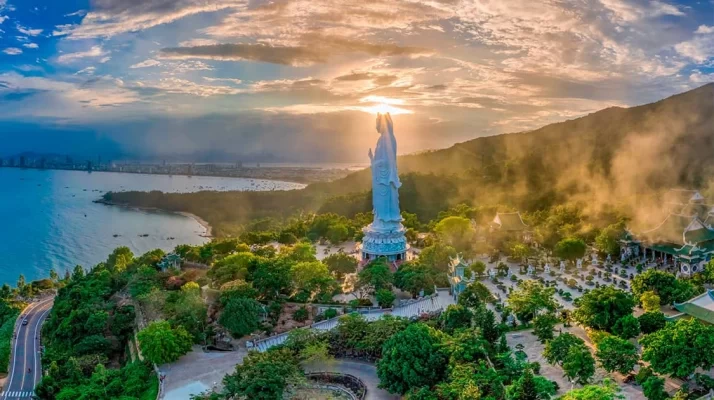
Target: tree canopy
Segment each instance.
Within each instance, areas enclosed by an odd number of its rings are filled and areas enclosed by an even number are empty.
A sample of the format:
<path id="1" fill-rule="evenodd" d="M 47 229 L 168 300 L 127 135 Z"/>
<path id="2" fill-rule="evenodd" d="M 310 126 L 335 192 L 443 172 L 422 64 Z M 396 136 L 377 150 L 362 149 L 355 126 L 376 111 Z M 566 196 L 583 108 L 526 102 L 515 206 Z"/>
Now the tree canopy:
<path id="1" fill-rule="evenodd" d="M 193 343 L 193 338 L 181 325 L 173 329 L 167 321 L 157 321 L 151 323 L 137 334 L 141 350 L 144 356 L 152 362 L 160 365 L 178 360 L 183 355 L 190 351 Z"/>
<path id="2" fill-rule="evenodd" d="M 602 330 L 611 331 L 616 322 L 621 318 L 632 313 L 635 303 L 633 297 L 627 292 L 608 286 L 604 286 L 592 290 L 581 297 L 579 302 L 578 307 L 574 313 L 574 318 L 579 322 L 591 328 Z"/>

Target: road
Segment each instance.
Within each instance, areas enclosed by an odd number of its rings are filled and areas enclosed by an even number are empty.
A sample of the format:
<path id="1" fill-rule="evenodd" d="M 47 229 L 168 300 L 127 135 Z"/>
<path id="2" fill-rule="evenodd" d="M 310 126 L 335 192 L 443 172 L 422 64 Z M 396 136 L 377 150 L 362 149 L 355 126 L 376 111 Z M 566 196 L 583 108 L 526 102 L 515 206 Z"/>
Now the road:
<path id="1" fill-rule="evenodd" d="M 27 325 L 21 325 L 22 317 L 18 319 L 18 323 L 16 328 L 17 338 L 13 343 L 12 356 L 9 376 L 6 386 L 0 394 L 0 400 L 7 400 L 29 398 L 33 396 L 35 386 L 42 378 L 41 370 L 40 349 L 39 337 L 40 337 L 42 323 L 47 316 L 52 306 L 54 297 L 30 304 L 26 309 L 23 314 L 28 321 Z M 29 367 L 32 372 L 27 372 Z"/>

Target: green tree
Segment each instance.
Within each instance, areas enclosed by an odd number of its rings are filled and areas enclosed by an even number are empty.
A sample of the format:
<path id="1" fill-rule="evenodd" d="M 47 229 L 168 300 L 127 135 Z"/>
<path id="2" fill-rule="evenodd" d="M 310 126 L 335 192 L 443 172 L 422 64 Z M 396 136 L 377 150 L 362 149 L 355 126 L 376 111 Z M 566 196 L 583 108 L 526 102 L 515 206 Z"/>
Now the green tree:
<path id="1" fill-rule="evenodd" d="M 174 328 L 173 329 L 167 321 L 157 321 L 150 324 L 138 333 L 138 338 L 142 354 L 150 361 L 159 365 L 175 361 L 191 350 L 193 340 L 190 334 L 181 326 Z"/>
<path id="2" fill-rule="evenodd" d="M 579 303 L 578 307 L 574 313 L 574 318 L 579 322 L 594 329 L 610 331 L 616 322 L 621 318 L 632 313 L 635 303 L 633 297 L 626 292 L 609 286 L 604 286 L 592 290 L 581 297 Z"/>
<path id="3" fill-rule="evenodd" d="M 638 317 L 638 320 L 640 324 L 640 328 L 642 333 L 647 334 L 652 333 L 660 329 L 664 328 L 667 322 L 664 314 L 658 310 L 654 312 L 647 312 Z"/>
<path id="4" fill-rule="evenodd" d="M 239 338 L 253 332 L 259 328 L 260 317 L 263 312 L 262 306 L 254 299 L 234 297 L 227 300 L 219 319 L 219 323 L 228 329 L 234 337 Z"/>
<path id="5" fill-rule="evenodd" d="M 409 320 L 399 317 L 394 317 L 390 315 L 385 315 L 383 317 L 371 322 L 364 327 L 364 330 L 357 344 L 358 348 L 376 359 L 381 358 L 381 354 L 383 345 L 387 340 L 397 333 L 403 331 L 409 324 Z"/>
<path id="6" fill-rule="evenodd" d="M 492 302 L 494 298 L 488 288 L 482 282 L 473 282 L 467 286 L 465 290 L 459 295 L 458 304 L 471 308 L 476 308 L 480 305 L 488 302 Z"/>
<path id="7" fill-rule="evenodd" d="M 400 265 L 398 270 L 394 275 L 394 285 L 400 289 L 409 292 L 413 296 L 417 296 L 423 290 L 426 295 L 434 293 L 434 284 L 433 274 L 429 267 L 419 262 L 411 262 L 406 262 Z"/>
<path id="8" fill-rule="evenodd" d="M 509 249 L 511 256 L 521 260 L 521 262 L 525 262 L 525 261 L 530 254 L 530 247 L 523 243 L 518 242 L 513 244 Z"/>
<path id="9" fill-rule="evenodd" d="M 345 242 L 349 237 L 349 231 L 347 227 L 343 224 L 332 224 L 328 230 L 326 237 L 331 243 L 336 245 Z"/>
<path id="10" fill-rule="evenodd" d="M 547 342 L 543 354 L 548 363 L 553 364 L 562 365 L 566 359 L 571 348 L 580 346 L 584 346 L 584 341 L 573 334 L 568 333 L 564 333 Z"/>
<path id="11" fill-rule="evenodd" d="M 436 224 L 434 230 L 441 241 L 446 244 L 452 247 L 458 252 L 462 252 L 469 253 L 472 248 L 476 233 L 474 228 L 469 219 L 457 216 L 452 216 L 443 219 Z"/>
<path id="12" fill-rule="evenodd" d="M 55 269 L 53 268 L 51 268 L 49 274 L 51 280 L 56 283 L 59 279 L 59 277 Z"/>
<path id="13" fill-rule="evenodd" d="M 597 349 L 596 356 L 604 369 L 609 372 L 617 371 L 624 375 L 628 374 L 632 370 L 639 360 L 639 356 L 635 345 L 628 341 L 619 337 L 609 335 L 602 339 L 597 345 Z"/>
<path id="14" fill-rule="evenodd" d="M 460 305 L 449 305 L 443 313 L 441 314 L 440 319 L 444 331 L 451 334 L 457 329 L 467 328 L 471 327 L 473 314 L 469 309 Z"/>
<path id="15" fill-rule="evenodd" d="M 106 267 L 111 271 L 115 271 L 120 272 L 126 270 L 127 268 L 132 262 L 134 258 L 134 255 L 128 247 L 123 246 L 115 249 L 109 256 L 106 262 Z"/>
<path id="16" fill-rule="evenodd" d="M 384 343 L 382 357 L 377 364 L 377 371 L 380 382 L 379 386 L 387 390 L 391 393 L 404 394 L 410 390 L 425 386 L 431 386 L 442 380 L 445 374 L 446 358 L 442 351 L 442 338 L 439 332 L 421 323 L 409 325 L 405 330 L 394 335 Z"/>
<path id="17" fill-rule="evenodd" d="M 632 291 L 638 298 L 648 291 L 652 291 L 660 297 L 660 305 L 667 305 L 675 302 L 682 302 L 687 300 L 696 295 L 697 291 L 692 284 L 686 281 L 678 280 L 673 274 L 655 269 L 649 269 L 634 278 L 631 283 Z"/>
<path id="18" fill-rule="evenodd" d="M 256 256 L 249 252 L 242 252 L 230 255 L 216 262 L 211 269 L 207 272 L 207 276 L 213 279 L 218 286 L 239 279 L 246 279 L 249 273 L 249 271 L 255 267 L 258 260 Z"/>
<path id="19" fill-rule="evenodd" d="M 624 228 L 624 222 L 617 222 L 619 223 L 612 224 L 600 231 L 595 240 L 596 245 L 600 252 L 614 256 L 618 254 L 620 250 L 620 245 L 619 241 L 625 233 Z"/>
<path id="20" fill-rule="evenodd" d="M 615 400 L 624 399 L 625 397 L 618 393 L 620 388 L 611 380 L 607 379 L 600 385 L 587 385 L 578 389 L 571 389 L 558 400 Z"/>
<path id="21" fill-rule="evenodd" d="M 554 298 L 555 288 L 545 286 L 539 282 L 534 280 L 528 280 L 521 283 L 518 288 L 513 291 L 510 296 L 508 302 L 513 311 L 520 320 L 526 323 L 530 321 L 542 311 L 554 312 L 557 307 L 557 303 Z"/>
<path id="22" fill-rule="evenodd" d="M 640 331 L 640 325 L 638 319 L 632 315 L 627 315 L 617 320 L 615 324 L 612 329 L 612 332 L 618 336 L 624 339 L 628 339 L 633 338 L 639 335 Z"/>
<path id="23" fill-rule="evenodd" d="M 336 283 L 333 277 L 328 270 L 326 265 L 318 261 L 310 262 L 299 262 L 292 266 L 290 271 L 297 299 L 302 302 L 311 301 L 315 296 L 328 295 L 331 297 L 332 293 L 336 287 Z"/>
<path id="24" fill-rule="evenodd" d="M 558 257 L 572 261 L 578 258 L 584 257 L 587 246 L 585 242 L 581 239 L 573 237 L 569 237 L 562 240 L 557 243 L 555 247 L 555 253 Z"/>
<path id="25" fill-rule="evenodd" d="M 664 400 L 670 397 L 664 389 L 665 385 L 665 379 L 655 376 L 650 376 L 642 385 L 643 393 L 648 400 Z"/>
<path id="26" fill-rule="evenodd" d="M 297 359 L 288 348 L 274 349 L 263 353 L 252 351 L 242 362 L 237 364 L 234 373 L 224 377 L 224 394 L 233 398 L 239 398 L 261 400 L 273 400 L 282 399 L 287 386 L 292 383 L 296 383 L 302 378 L 303 374 Z"/>
<path id="27" fill-rule="evenodd" d="M 673 323 L 667 323 L 664 328 L 640 338 L 640 343 L 643 347 L 642 359 L 649 362 L 652 368 L 659 373 L 670 374 L 676 377 L 684 378 L 692 374 L 698 367 L 707 370 L 714 365 L 714 354 L 711 350 L 714 346 L 714 326 L 704 324 L 698 320 L 694 319 L 680 319 Z"/>
<path id="28" fill-rule="evenodd" d="M 381 289 L 376 292 L 375 298 L 380 307 L 385 308 L 391 308 L 396 298 L 395 294 L 391 290 L 387 289 Z"/>
<path id="29" fill-rule="evenodd" d="M 566 357 L 562 364 L 565 376 L 571 381 L 577 382 L 582 385 L 587 384 L 590 379 L 595 373 L 595 361 L 587 347 L 583 345 L 578 345 L 570 348 Z"/>
<path id="30" fill-rule="evenodd" d="M 660 311 L 660 305 L 661 301 L 658 295 L 652 291 L 645 291 L 639 298 L 641 304 L 643 309 L 648 312 Z"/>
<path id="31" fill-rule="evenodd" d="M 560 321 L 554 314 L 549 313 L 547 314 L 542 314 L 533 319 L 533 332 L 536 337 L 543 343 L 554 338 L 554 334 L 553 334 L 555 325 Z"/>
<path id="32" fill-rule="evenodd" d="M 358 274 L 358 286 L 369 293 L 375 293 L 382 289 L 391 289 L 393 279 L 393 275 L 389 267 L 384 259 L 381 258 L 371 262 Z"/>
<path id="33" fill-rule="evenodd" d="M 436 271 L 443 272 L 447 272 L 452 258 L 456 256 L 457 252 L 454 247 L 438 242 L 430 246 L 424 248 L 420 254 L 419 258 L 419 262 L 427 266 Z"/>
<path id="34" fill-rule="evenodd" d="M 330 255 L 321 261 L 326 264 L 329 271 L 338 279 L 342 279 L 345 274 L 355 273 L 358 263 L 356 258 L 343 252 L 339 252 Z"/>
<path id="35" fill-rule="evenodd" d="M 534 376 L 531 370 L 527 368 L 519 379 L 507 388 L 507 392 L 506 399 L 511 400 L 546 400 L 551 399 L 556 392 L 556 388 L 553 383 L 545 378 L 538 376 Z"/>
<path id="36" fill-rule="evenodd" d="M 469 266 L 470 270 L 478 276 L 483 276 L 486 270 L 486 264 L 482 261 L 478 260 L 474 262 Z"/>

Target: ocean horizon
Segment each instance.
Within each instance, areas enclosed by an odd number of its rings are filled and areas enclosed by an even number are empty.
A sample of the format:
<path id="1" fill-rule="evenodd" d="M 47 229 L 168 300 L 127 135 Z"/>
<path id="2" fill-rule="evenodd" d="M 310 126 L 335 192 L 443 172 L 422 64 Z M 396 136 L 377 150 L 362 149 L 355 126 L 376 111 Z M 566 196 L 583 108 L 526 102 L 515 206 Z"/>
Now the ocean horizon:
<path id="1" fill-rule="evenodd" d="M 296 183 L 240 178 L 199 177 L 76 171 L 0 168 L 0 184 L 3 188 L 0 198 L 0 219 L 4 227 L 0 231 L 0 283 L 15 284 L 19 275 L 23 273 L 27 281 L 48 277 L 50 269 L 54 268 L 60 275 L 77 265 L 89 268 L 105 260 L 113 248 L 127 245 L 137 256 L 158 247 L 167 252 L 179 244 L 201 244 L 208 241 L 207 228 L 189 215 L 153 210 L 145 210 L 94 203 L 107 191 L 137 191 L 192 192 L 206 190 L 279 190 L 298 189 L 305 186 Z"/>

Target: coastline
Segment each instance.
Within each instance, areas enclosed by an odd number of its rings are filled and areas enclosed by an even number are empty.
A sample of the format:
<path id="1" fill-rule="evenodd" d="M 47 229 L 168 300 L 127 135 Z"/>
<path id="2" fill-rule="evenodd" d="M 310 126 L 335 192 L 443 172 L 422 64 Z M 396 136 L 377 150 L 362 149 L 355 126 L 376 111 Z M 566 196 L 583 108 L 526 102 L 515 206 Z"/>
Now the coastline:
<path id="1" fill-rule="evenodd" d="M 213 238 L 212 234 L 213 230 L 212 226 L 202 218 L 192 213 L 180 211 L 173 211 L 152 207 L 143 207 L 110 201 L 100 198 L 92 202 L 109 206 L 115 206 L 133 210 L 146 211 L 161 212 L 179 215 L 190 218 L 194 220 L 205 229 L 205 233 L 199 236 L 209 238 Z"/>
<path id="2" fill-rule="evenodd" d="M 203 236 L 208 238 L 212 238 L 213 237 L 212 232 L 212 226 L 206 221 L 200 217 L 194 214 L 187 212 L 183 212 L 179 211 L 174 213 L 185 216 L 193 219 L 205 228 L 206 232 Z M 160 210 L 163 211 L 165 210 Z"/>

